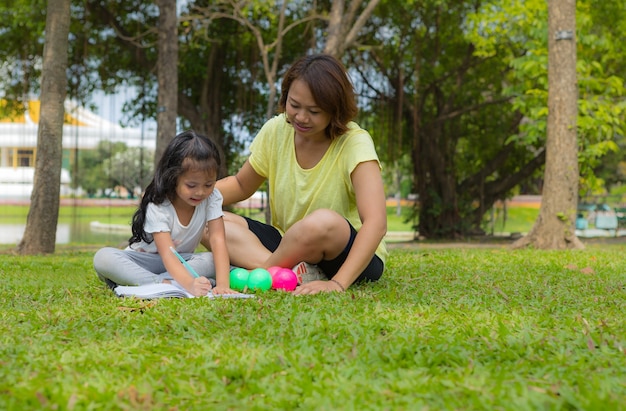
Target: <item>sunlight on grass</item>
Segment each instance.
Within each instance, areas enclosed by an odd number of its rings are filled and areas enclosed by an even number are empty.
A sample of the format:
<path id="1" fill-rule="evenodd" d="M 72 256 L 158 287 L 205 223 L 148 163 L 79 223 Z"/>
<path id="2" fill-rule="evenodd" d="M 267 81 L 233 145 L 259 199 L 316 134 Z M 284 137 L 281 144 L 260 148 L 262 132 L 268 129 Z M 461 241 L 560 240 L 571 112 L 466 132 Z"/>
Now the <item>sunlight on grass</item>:
<path id="1" fill-rule="evenodd" d="M 534 410 L 539 409 L 622 409 L 626 395 L 626 320 L 622 311 L 626 303 L 625 246 L 589 247 L 583 251 L 511 251 L 505 248 L 392 250 L 385 276 L 377 283 L 352 286 L 347 293 L 299 297 L 280 292 L 260 293 L 254 300 L 222 300 L 190 299 L 147 301 L 119 299 L 95 278 L 90 253 L 63 251 L 53 256 L 31 257 L 3 255 L 0 264 L 0 364 L 0 409 L 15 410 L 66 409 L 341 409 L 353 410 L 462 409 Z"/>

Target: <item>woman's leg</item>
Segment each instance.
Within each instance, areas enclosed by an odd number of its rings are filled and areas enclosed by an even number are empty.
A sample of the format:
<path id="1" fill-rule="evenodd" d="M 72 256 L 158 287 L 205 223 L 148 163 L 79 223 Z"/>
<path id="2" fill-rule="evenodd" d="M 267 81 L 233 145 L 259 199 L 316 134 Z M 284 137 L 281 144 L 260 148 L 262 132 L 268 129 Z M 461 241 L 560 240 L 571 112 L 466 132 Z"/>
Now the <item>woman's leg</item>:
<path id="1" fill-rule="evenodd" d="M 321 269 L 328 278 L 332 278 L 341 268 L 345 262 L 352 248 L 357 232 L 354 227 L 350 226 L 351 233 L 351 237 L 349 242 L 345 249 L 335 258 L 331 260 L 323 260 L 318 263 L 318 268 Z M 381 277 L 384 270 L 384 264 L 378 256 L 374 255 L 367 266 L 355 281 L 355 282 L 370 281 L 377 281 Z"/>
<path id="2" fill-rule="evenodd" d="M 321 209 L 315 211 L 295 224 L 287 231 L 274 252 L 265 247 L 256 234 L 249 229 L 248 222 L 245 218 L 231 213 L 226 213 L 224 217 L 228 250 L 232 265 L 249 269 L 275 266 L 292 267 L 303 261 L 314 264 L 322 260 L 331 260 L 337 257 L 345 248 L 350 240 L 350 226 L 344 217 L 331 210 Z M 209 243 L 207 234 L 201 242 L 208 248 Z"/>
<path id="3" fill-rule="evenodd" d="M 265 266 L 263 265 L 271 255 L 271 251 L 266 248 L 255 234 L 249 230 L 248 224 L 246 219 L 233 213 L 225 212 L 224 218 L 226 239 L 231 265 L 242 267 L 248 269 L 252 269 Z M 210 249 L 210 244 L 208 235 L 205 231 L 205 235 L 202 240 L 202 244 L 208 249 Z"/>
<path id="4" fill-rule="evenodd" d="M 332 260 L 342 253 L 349 242 L 351 233 L 349 224 L 343 216 L 331 210 L 321 209 L 313 212 L 288 229 L 275 252 L 268 257 L 265 266 L 271 266 L 276 265 L 284 267 L 292 267 L 303 261 L 312 264 L 316 264 L 322 260 Z"/>

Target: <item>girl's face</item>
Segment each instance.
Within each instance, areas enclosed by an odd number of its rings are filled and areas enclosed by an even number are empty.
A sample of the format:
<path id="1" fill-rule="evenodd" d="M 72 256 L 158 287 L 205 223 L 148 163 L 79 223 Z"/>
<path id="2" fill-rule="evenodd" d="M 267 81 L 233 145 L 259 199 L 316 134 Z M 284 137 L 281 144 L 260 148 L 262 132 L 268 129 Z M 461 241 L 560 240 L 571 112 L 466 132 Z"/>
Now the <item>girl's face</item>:
<path id="1" fill-rule="evenodd" d="M 325 131 L 330 123 L 330 115 L 319 107 L 315 101 L 307 84 L 301 80 L 294 80 L 291 85 L 287 97 L 285 111 L 289 120 L 298 136 L 309 139 L 327 139 Z"/>
<path id="2" fill-rule="evenodd" d="M 216 181 L 216 173 L 205 170 L 199 170 L 191 169 L 180 175 L 177 182 L 176 191 L 179 206 L 180 205 L 185 204 L 192 207 L 196 207 L 205 199 L 210 196 L 214 189 Z"/>

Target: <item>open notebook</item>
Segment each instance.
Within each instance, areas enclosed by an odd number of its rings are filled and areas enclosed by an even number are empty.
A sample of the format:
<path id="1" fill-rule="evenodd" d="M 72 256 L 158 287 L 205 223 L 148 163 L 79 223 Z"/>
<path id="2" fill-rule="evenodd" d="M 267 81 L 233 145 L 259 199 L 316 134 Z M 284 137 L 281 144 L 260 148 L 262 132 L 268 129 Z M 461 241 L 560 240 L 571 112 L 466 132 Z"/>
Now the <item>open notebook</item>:
<path id="1" fill-rule="evenodd" d="M 168 298 L 196 298 L 177 283 L 173 282 L 172 284 L 166 284 L 162 283 L 158 284 L 152 284 L 136 286 L 117 286 L 113 290 L 118 297 L 135 297 L 143 299 Z M 207 298 L 253 298 L 255 295 L 242 293 L 230 294 L 223 294 L 215 295 L 210 293 L 204 297 Z"/>

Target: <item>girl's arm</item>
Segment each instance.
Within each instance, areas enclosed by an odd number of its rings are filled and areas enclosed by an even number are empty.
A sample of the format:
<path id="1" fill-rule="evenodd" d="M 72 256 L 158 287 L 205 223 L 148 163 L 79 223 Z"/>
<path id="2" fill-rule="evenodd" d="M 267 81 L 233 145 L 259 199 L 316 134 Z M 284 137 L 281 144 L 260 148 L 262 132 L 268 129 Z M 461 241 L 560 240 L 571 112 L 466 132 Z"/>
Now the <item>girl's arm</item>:
<path id="1" fill-rule="evenodd" d="M 202 277 L 194 278 L 190 272 L 184 267 L 175 255 L 171 252 L 170 247 L 174 247 L 170 232 L 156 232 L 152 233 L 158 252 L 162 259 L 166 269 L 170 273 L 174 280 L 195 296 L 205 296 L 211 289 L 211 285 L 209 281 L 206 277 Z"/>
<path id="2" fill-rule="evenodd" d="M 230 262 L 225 237 L 225 230 L 223 217 L 222 217 L 208 221 L 206 229 L 209 231 L 209 237 L 210 249 L 213 254 L 213 256 L 216 272 L 216 285 L 213 289 L 213 294 L 235 293 L 237 292 L 230 288 Z"/>
<path id="3" fill-rule="evenodd" d="M 346 289 L 353 283 L 367 266 L 373 257 L 378 246 L 386 234 L 387 228 L 387 221 L 386 202 L 383 183 L 379 165 L 376 161 L 367 161 L 358 165 L 352 173 L 351 177 L 355 192 L 357 207 L 363 225 L 359 230 L 346 260 L 333 279 L 338 282 Z"/>
<path id="4" fill-rule="evenodd" d="M 216 188 L 222 193 L 224 205 L 228 205 L 242 201 L 252 196 L 261 185 L 265 179 L 254 171 L 254 170 L 247 159 L 236 175 L 226 177 L 217 181 Z"/>

